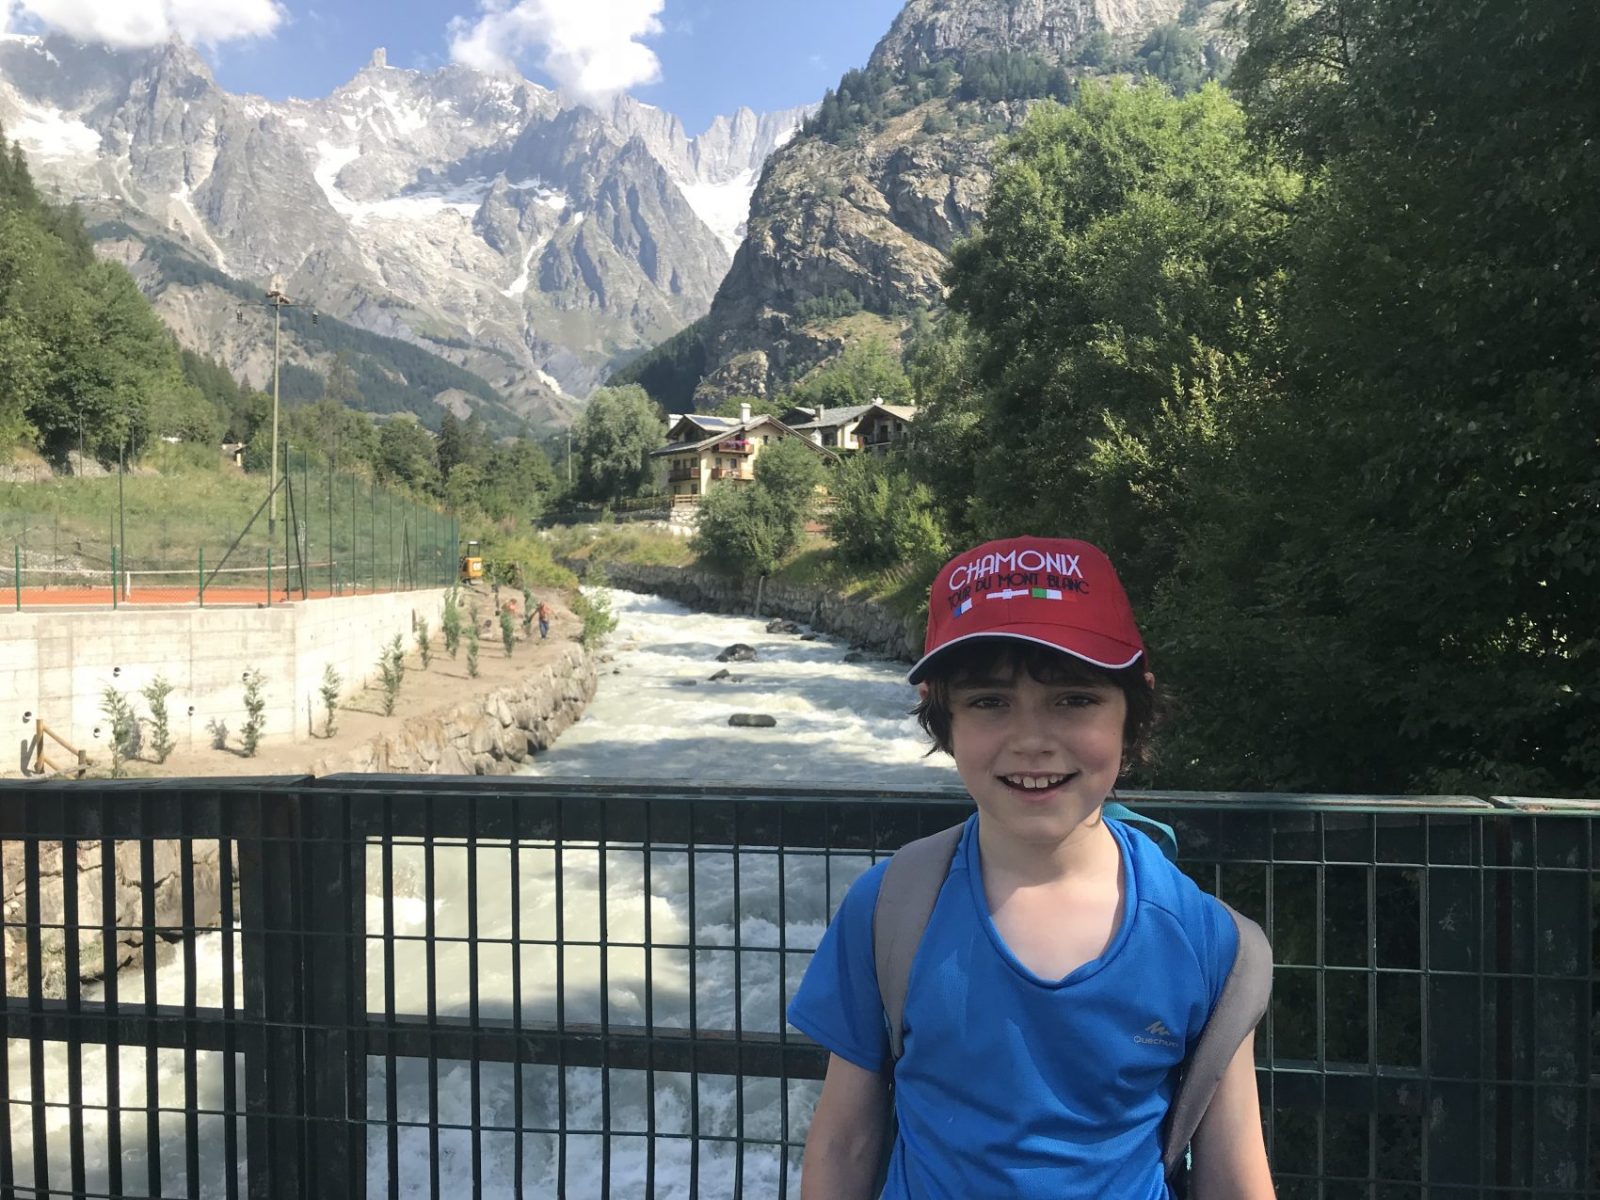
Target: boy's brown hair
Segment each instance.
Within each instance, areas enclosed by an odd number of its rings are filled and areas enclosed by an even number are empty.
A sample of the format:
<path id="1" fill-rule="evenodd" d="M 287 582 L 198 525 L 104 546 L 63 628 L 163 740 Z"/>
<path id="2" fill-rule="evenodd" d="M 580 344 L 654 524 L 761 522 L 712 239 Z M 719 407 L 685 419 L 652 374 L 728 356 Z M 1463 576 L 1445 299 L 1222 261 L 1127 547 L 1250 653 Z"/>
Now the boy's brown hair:
<path id="1" fill-rule="evenodd" d="M 1022 671 L 1036 682 L 1050 686 L 1079 684 L 1117 687 L 1127 700 L 1123 740 L 1123 768 L 1151 761 L 1151 736 L 1159 714 L 1158 699 L 1142 656 L 1129 666 L 1113 669 L 1100 667 L 1062 651 L 1008 639 L 978 638 L 953 648 L 930 666 L 923 680 L 925 687 L 913 714 L 934 743 L 929 752 L 940 751 L 951 755 L 951 691 L 965 681 L 977 678 L 1013 678 Z"/>

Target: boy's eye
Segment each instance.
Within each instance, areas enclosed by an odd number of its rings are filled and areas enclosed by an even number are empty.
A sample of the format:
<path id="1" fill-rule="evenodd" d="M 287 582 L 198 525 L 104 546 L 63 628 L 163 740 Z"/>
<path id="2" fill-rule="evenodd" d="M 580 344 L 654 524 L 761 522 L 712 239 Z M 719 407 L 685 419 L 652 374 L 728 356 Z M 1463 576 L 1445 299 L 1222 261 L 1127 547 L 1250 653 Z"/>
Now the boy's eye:
<path id="1" fill-rule="evenodd" d="M 1075 692 L 1063 695 L 1057 702 L 1060 706 L 1079 708 L 1094 706 L 1102 703 L 1102 698 L 1099 694 L 1092 692 Z"/>
<path id="2" fill-rule="evenodd" d="M 1006 703 L 1003 697 L 995 694 L 976 694 L 966 698 L 965 707 L 972 709 L 989 709 L 1001 707 Z"/>

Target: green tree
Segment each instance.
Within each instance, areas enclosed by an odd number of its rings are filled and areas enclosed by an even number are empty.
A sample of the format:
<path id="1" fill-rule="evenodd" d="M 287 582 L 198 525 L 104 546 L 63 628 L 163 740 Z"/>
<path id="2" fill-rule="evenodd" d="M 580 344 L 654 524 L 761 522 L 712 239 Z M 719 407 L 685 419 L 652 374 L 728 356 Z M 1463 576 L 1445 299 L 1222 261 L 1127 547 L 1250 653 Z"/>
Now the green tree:
<path id="1" fill-rule="evenodd" d="M 982 233 L 957 247 L 947 276 L 952 307 L 964 317 L 972 362 L 963 369 L 982 395 L 981 425 L 989 434 L 973 465 L 970 504 L 985 533 L 1024 528 L 1071 530 L 1106 540 L 1115 530 L 1119 557 L 1142 583 L 1160 572 L 1166 548 L 1144 545 L 1134 522 L 1123 519 L 1130 498 L 1122 491 L 1091 493 L 1090 441 L 1105 432 L 1108 415 L 1141 432 L 1171 392 L 1173 370 L 1191 361 L 1196 344 L 1232 354 L 1253 326 L 1236 315 L 1270 302 L 1277 278 L 1276 241 L 1299 182 L 1248 145 L 1242 111 L 1214 85 L 1179 101 L 1154 82 L 1132 87 L 1116 83 L 1083 87 L 1073 108 L 1043 105 L 1004 149 Z"/>
<path id="2" fill-rule="evenodd" d="M 1315 6 L 1256 0 L 1246 8 L 1247 49 L 1235 77 L 1258 137 L 1305 168 L 1310 183 L 1293 207 L 1281 317 L 1282 379 L 1294 396 L 1293 467 L 1272 483 L 1274 505 L 1287 514 L 1281 547 L 1250 575 L 1272 603 L 1250 625 L 1277 643 L 1289 639 L 1293 614 L 1315 614 L 1327 623 L 1323 660 L 1338 663 L 1325 708 L 1363 715 L 1377 742 L 1344 762 L 1311 717 L 1293 722 L 1286 738 L 1334 784 L 1590 794 L 1600 783 L 1600 557 L 1600 495 L 1594 415 L 1600 408 L 1600 325 L 1593 300 L 1600 274 L 1600 226 L 1583 218 L 1600 182 L 1600 96 L 1592 76 L 1600 10 L 1555 0 L 1506 5 L 1415 0 L 1331 0 Z"/>
<path id="3" fill-rule="evenodd" d="M 949 557 L 950 545 L 942 531 L 933 492 L 927 485 L 915 479 L 898 457 L 859 455 L 843 461 L 833 473 L 828 486 L 834 503 L 827 519 L 838 559 L 851 566 L 877 571 L 897 564 L 941 562 Z"/>
<path id="4" fill-rule="evenodd" d="M 384 421 L 379 431 L 374 465 L 380 482 L 398 481 L 419 490 L 435 488 L 438 481 L 438 470 L 433 439 L 414 418 L 403 414 Z"/>
<path id="5" fill-rule="evenodd" d="M 618 388 L 600 388 L 589 398 L 574 435 L 578 472 L 577 489 L 587 500 L 616 501 L 642 494 L 654 478 L 654 466 L 649 453 L 664 443 L 663 416 L 641 386 L 631 385 Z"/>
<path id="6" fill-rule="evenodd" d="M 815 507 L 818 487 L 826 476 L 819 454 L 797 438 L 786 438 L 765 449 L 757 458 L 753 482 L 746 486 L 728 485 L 711 489 L 703 499 L 692 544 L 697 554 L 719 569 L 741 575 L 769 575 L 799 544 L 806 520 Z"/>
<path id="7" fill-rule="evenodd" d="M 868 338 L 848 344 L 838 357 L 816 369 L 799 382 L 784 399 L 791 405 L 834 408 L 867 405 L 878 399 L 893 404 L 910 403 L 911 386 L 898 357 L 881 338 Z"/>

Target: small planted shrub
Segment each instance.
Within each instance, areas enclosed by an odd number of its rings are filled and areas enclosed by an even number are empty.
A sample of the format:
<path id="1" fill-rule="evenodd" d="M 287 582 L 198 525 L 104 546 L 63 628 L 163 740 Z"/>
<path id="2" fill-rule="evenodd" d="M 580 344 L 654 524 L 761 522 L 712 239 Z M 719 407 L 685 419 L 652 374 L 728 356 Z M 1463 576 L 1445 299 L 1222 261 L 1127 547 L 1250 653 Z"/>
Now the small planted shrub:
<path id="1" fill-rule="evenodd" d="M 416 641 L 423 669 L 427 670 L 431 662 L 432 649 L 431 644 L 431 633 L 429 625 L 425 618 L 418 618 L 415 634 Z"/>
<path id="2" fill-rule="evenodd" d="M 265 724 L 264 710 L 266 704 L 263 692 L 263 677 L 260 669 L 252 668 L 244 672 L 243 681 L 245 686 L 244 701 L 247 717 L 240 734 L 242 752 L 247 757 L 253 757 L 257 750 L 260 736 Z"/>
<path id="3" fill-rule="evenodd" d="M 210 736 L 212 749 L 224 751 L 227 747 L 227 742 L 229 731 L 226 722 L 218 718 L 211 718 L 207 723 L 207 731 Z"/>
<path id="4" fill-rule="evenodd" d="M 149 747 L 157 763 L 164 763 L 176 746 L 171 736 L 167 699 L 174 688 L 162 675 L 157 675 L 149 685 L 140 691 L 149 708 L 151 733 Z"/>
<path id="5" fill-rule="evenodd" d="M 403 643 L 401 634 L 396 634 L 392 642 L 384 650 L 378 662 L 384 697 L 383 702 L 383 713 L 387 716 L 393 714 L 405 672 Z"/>
<path id="6" fill-rule="evenodd" d="M 587 649 L 592 649 L 617 627 L 618 619 L 610 612 L 609 601 L 604 591 L 596 591 L 592 595 L 581 590 L 573 597 L 572 610 L 581 620 L 580 643 Z"/>
<path id="7" fill-rule="evenodd" d="M 515 623 L 510 610 L 502 608 L 499 615 L 499 624 L 503 646 L 507 657 L 512 656 L 515 640 Z"/>
<path id="8" fill-rule="evenodd" d="M 466 631 L 467 643 L 467 665 L 469 676 L 475 678 L 479 675 L 479 664 L 478 659 L 480 638 L 477 624 L 475 619 Z"/>
<path id="9" fill-rule="evenodd" d="M 325 668 L 319 691 L 326 711 L 324 734 L 324 738 L 331 738 L 336 730 L 336 713 L 343 680 L 341 676 L 330 663 Z"/>
<path id="10" fill-rule="evenodd" d="M 462 635 L 462 623 L 459 599 L 457 589 L 453 587 L 447 590 L 441 620 L 441 627 L 446 649 L 452 659 L 457 657 Z"/>
<path id="11" fill-rule="evenodd" d="M 132 753 L 134 748 L 132 744 L 137 726 L 137 720 L 126 696 L 108 685 L 102 694 L 101 713 L 106 719 L 109 729 L 109 742 L 111 753 L 111 772 L 113 777 L 121 777 L 123 773 L 123 763 Z"/>

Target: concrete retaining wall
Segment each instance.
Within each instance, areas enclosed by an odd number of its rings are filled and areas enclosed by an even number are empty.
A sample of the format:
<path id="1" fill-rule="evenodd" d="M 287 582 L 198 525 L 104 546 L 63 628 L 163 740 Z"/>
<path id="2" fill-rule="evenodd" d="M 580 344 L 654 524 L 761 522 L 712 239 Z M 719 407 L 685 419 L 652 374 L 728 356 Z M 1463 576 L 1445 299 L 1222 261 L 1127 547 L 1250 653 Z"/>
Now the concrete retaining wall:
<path id="1" fill-rule="evenodd" d="M 149 609 L 0 613 L 0 724 L 19 751 L 0 760 L 0 775 L 17 775 L 35 716 L 96 759 L 106 759 L 109 731 L 100 707 L 105 689 L 112 686 L 127 696 L 140 716 L 149 715 L 139 691 L 162 674 L 174 688 L 167 701 L 172 733 L 179 748 L 208 743 L 208 722 L 221 720 L 235 739 L 245 720 L 242 674 L 253 667 L 262 671 L 266 703 L 263 743 L 305 735 L 326 665 L 340 673 L 347 694 L 374 672 L 381 647 L 399 633 L 410 648 L 414 618 L 424 618 L 437 630 L 443 605 L 443 589 L 316 600 L 264 608 Z"/>

